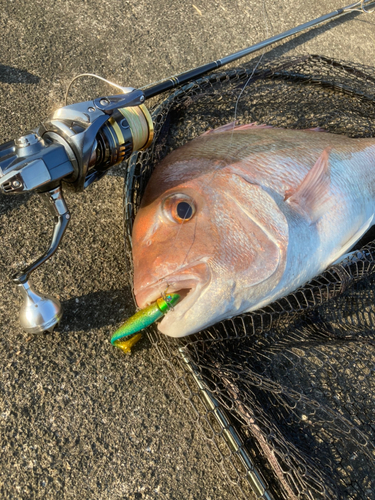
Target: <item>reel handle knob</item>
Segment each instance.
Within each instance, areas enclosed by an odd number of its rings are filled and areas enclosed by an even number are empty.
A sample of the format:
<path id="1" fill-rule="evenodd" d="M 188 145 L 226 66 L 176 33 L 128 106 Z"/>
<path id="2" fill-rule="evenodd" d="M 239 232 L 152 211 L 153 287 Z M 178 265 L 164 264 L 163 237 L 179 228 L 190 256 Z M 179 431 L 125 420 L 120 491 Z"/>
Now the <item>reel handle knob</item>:
<path id="1" fill-rule="evenodd" d="M 36 292 L 30 282 L 31 281 L 27 281 L 18 285 L 24 300 L 20 310 L 20 322 L 22 327 L 26 332 L 34 334 L 46 331 L 52 332 L 54 328 L 60 320 L 62 316 L 62 307 L 59 301 L 50 295 L 41 294 Z"/>

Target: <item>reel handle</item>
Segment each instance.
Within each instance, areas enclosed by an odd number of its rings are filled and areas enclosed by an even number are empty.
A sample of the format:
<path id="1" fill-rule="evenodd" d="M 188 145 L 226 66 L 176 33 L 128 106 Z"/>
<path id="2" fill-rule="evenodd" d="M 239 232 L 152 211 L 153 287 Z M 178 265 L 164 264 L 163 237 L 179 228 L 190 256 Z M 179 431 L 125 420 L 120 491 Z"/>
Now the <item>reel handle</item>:
<path id="1" fill-rule="evenodd" d="M 46 252 L 31 264 L 30 265 L 14 274 L 11 278 L 17 285 L 25 283 L 29 278 L 30 274 L 47 260 L 56 252 L 70 220 L 70 214 L 63 197 L 61 186 L 58 187 L 47 192 L 39 194 L 41 198 L 54 218 L 54 222 L 55 224 L 50 245 Z"/>
<path id="2" fill-rule="evenodd" d="M 52 296 L 38 293 L 32 286 L 29 280 L 30 274 L 52 256 L 57 250 L 70 219 L 70 214 L 63 197 L 61 186 L 47 192 L 39 194 L 43 201 L 54 218 L 55 225 L 50 245 L 46 252 L 31 264 L 25 268 L 13 275 L 11 279 L 17 284 L 23 296 L 24 300 L 20 310 L 20 322 L 23 329 L 29 333 L 40 333 L 47 330 L 51 332 L 60 320 L 62 316 L 62 308 L 60 302 Z"/>

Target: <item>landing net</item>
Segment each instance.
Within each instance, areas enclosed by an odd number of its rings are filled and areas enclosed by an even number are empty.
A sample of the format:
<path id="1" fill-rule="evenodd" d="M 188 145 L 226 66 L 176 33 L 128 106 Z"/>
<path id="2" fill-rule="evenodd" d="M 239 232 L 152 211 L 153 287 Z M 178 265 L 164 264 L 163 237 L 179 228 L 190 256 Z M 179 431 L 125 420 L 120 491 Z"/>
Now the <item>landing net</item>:
<path id="1" fill-rule="evenodd" d="M 191 416 L 201 428 L 216 461 L 226 475 L 237 498 L 312 499 L 375 499 L 375 240 L 370 231 L 357 246 L 357 253 L 339 265 L 333 266 L 294 293 L 260 310 L 221 322 L 196 335 L 175 340 L 158 333 L 156 328 L 149 328 L 148 334 L 176 388 L 189 405 Z M 287 128 L 304 129 L 319 126 L 330 132 L 355 137 L 375 137 L 375 69 L 332 60 L 321 56 L 301 56 L 264 63 L 256 69 L 247 87 L 242 89 L 255 68 L 251 65 L 207 76 L 177 90 L 162 101 L 155 101 L 152 109 L 156 136 L 153 148 L 130 158 L 125 186 L 125 213 L 129 285 L 132 283 L 131 235 L 133 221 L 146 185 L 155 166 L 166 154 L 209 129 L 233 121 L 235 101 L 242 90 L 236 117 L 241 124 L 256 122 Z"/>

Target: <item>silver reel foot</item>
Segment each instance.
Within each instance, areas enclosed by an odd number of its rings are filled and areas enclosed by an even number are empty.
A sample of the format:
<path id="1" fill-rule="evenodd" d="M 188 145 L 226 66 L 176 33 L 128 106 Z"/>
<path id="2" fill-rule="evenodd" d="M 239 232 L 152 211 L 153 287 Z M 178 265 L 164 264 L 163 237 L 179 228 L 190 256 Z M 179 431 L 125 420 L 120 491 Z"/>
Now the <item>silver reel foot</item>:
<path id="1" fill-rule="evenodd" d="M 29 281 L 17 285 L 23 295 L 24 301 L 20 310 L 20 322 L 22 327 L 26 332 L 34 334 L 46 331 L 52 332 L 55 327 L 62 317 L 62 307 L 59 301 L 52 296 L 40 294 L 35 291 Z"/>

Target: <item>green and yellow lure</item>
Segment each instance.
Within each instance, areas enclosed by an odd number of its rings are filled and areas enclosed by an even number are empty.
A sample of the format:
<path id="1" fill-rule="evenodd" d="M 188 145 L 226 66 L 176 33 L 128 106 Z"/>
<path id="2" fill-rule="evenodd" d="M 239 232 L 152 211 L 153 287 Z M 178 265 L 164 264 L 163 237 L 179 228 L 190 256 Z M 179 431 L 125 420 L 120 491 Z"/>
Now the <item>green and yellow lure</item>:
<path id="1" fill-rule="evenodd" d="M 122 324 L 119 329 L 115 331 L 111 338 L 111 344 L 130 354 L 131 347 L 141 338 L 141 334 L 138 334 L 126 341 L 122 341 L 123 338 L 136 333 L 152 324 L 163 316 L 176 305 L 180 298 L 180 295 L 176 293 L 172 293 L 159 298 L 157 301 L 140 310 Z"/>

